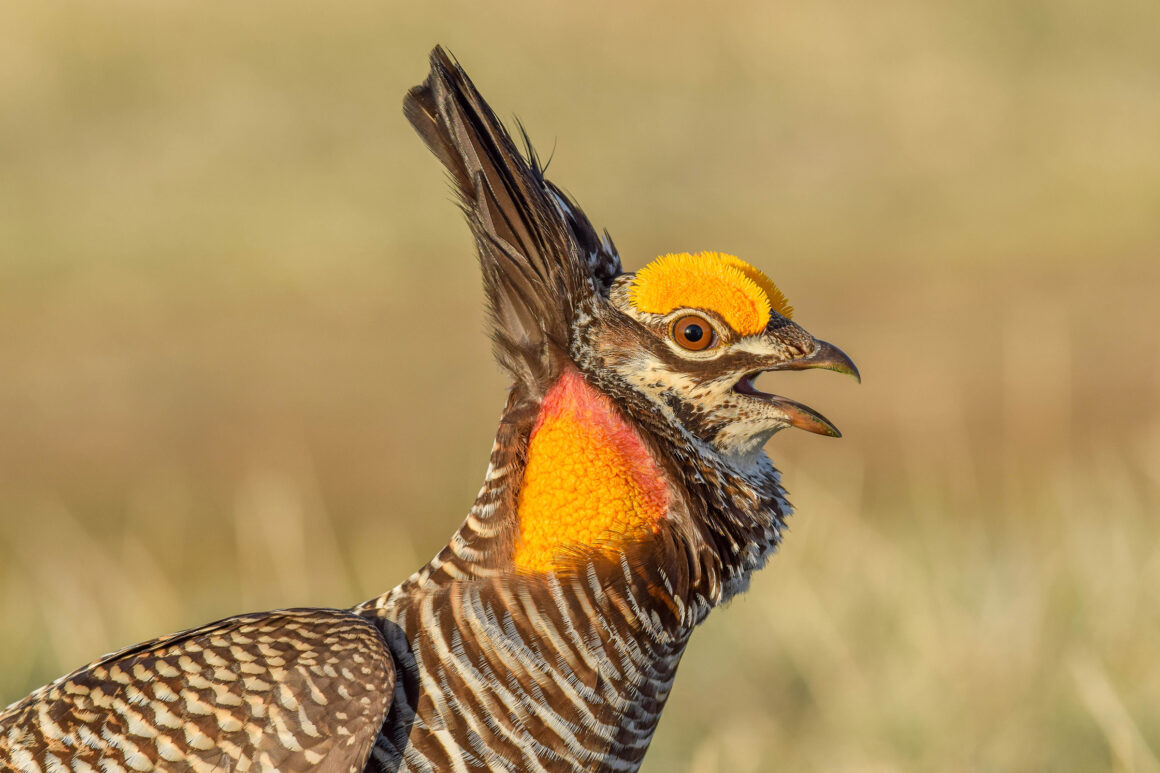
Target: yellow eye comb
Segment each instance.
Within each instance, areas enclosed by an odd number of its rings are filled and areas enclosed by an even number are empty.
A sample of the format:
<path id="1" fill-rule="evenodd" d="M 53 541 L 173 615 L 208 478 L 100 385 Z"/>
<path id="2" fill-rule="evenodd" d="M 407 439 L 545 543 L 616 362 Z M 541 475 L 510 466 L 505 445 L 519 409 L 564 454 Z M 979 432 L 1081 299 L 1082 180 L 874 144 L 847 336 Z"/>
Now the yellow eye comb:
<path id="1" fill-rule="evenodd" d="M 709 310 L 719 314 L 738 334 L 749 335 L 760 333 L 769 323 L 771 310 L 787 318 L 792 318 L 793 309 L 776 285 L 761 271 L 735 256 L 712 252 L 670 254 L 659 257 L 637 272 L 629 291 L 629 299 L 637 310 L 648 313 L 667 314 L 675 309 L 688 307 Z"/>

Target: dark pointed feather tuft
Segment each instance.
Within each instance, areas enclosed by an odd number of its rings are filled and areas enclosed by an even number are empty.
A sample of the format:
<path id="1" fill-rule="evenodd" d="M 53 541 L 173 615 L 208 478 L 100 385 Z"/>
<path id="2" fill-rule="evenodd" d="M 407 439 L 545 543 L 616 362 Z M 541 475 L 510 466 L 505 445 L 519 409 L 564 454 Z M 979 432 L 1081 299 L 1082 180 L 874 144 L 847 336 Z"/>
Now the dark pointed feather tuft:
<path id="1" fill-rule="evenodd" d="M 476 241 L 492 324 L 491 334 L 499 362 L 533 394 L 541 394 L 556 377 L 566 359 L 573 328 L 584 305 L 595 303 L 621 267 L 610 239 L 601 240 L 583 212 L 546 178 L 525 131 L 519 126 L 526 148 L 526 158 L 462 69 L 441 47 L 431 53 L 431 72 L 425 83 L 412 89 L 404 100 L 404 114 L 450 174 Z"/>

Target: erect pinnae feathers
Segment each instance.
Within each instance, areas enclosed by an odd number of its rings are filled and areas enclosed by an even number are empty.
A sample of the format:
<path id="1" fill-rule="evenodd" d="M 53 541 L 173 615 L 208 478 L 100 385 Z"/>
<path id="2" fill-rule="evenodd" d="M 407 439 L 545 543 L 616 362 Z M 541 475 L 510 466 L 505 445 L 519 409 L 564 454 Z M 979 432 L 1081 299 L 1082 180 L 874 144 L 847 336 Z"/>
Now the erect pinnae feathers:
<path id="1" fill-rule="evenodd" d="M 597 302 L 597 295 L 619 271 L 619 262 L 608 238 L 600 239 L 586 217 L 560 190 L 545 179 L 529 142 L 526 159 L 460 66 L 439 46 L 431 53 L 431 71 L 425 83 L 412 89 L 404 100 L 404 113 L 431 150 L 446 167 L 454 183 L 477 246 L 492 325 L 491 334 L 499 361 L 534 394 L 541 393 L 555 378 L 567 356 L 571 333 L 581 306 Z"/>

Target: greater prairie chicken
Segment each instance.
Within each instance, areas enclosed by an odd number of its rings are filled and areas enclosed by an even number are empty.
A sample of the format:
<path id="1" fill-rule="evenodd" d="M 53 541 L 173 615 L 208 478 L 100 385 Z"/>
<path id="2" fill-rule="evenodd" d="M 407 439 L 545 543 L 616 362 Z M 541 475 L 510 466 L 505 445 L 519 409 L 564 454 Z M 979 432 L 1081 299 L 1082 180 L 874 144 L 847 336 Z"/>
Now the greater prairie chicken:
<path id="1" fill-rule="evenodd" d="M 716 606 L 742 590 L 779 542 L 790 508 L 763 445 L 778 430 L 790 426 L 837 437 L 835 426 L 807 406 L 756 390 L 753 379 L 763 371 L 826 368 L 857 376 L 850 358 L 794 323 L 786 299 L 761 271 L 735 257 L 717 253 L 665 254 L 634 274 L 623 272 L 616 248 L 560 189 L 546 179 L 530 144 L 523 155 L 458 64 L 437 47 L 428 79 L 405 97 L 405 115 L 451 175 L 478 250 L 496 357 L 513 379 L 482 488 L 463 524 L 437 556 L 394 589 L 349 610 L 293 609 L 239 616 L 130 647 L 49 684 L 0 713 L 0 763 L 18 771 L 273 770 L 296 771 L 632 771 L 640 766 L 693 629 Z"/>

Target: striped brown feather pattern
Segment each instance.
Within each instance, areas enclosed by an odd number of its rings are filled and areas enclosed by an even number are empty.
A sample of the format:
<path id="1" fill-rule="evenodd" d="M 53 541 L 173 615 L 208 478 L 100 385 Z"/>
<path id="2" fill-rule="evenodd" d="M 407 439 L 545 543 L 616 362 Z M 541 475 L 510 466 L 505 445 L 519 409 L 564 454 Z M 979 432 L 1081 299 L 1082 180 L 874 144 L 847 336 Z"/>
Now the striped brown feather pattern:
<path id="1" fill-rule="evenodd" d="M 361 770 L 393 695 L 394 665 L 377 629 L 360 617 L 337 610 L 301 609 L 240 616 L 148 642 L 106 657 L 35 692 L 0 716 L 0 769 L 28 771 L 123 771 L 174 770 L 331 771 L 338 773 Z"/>

